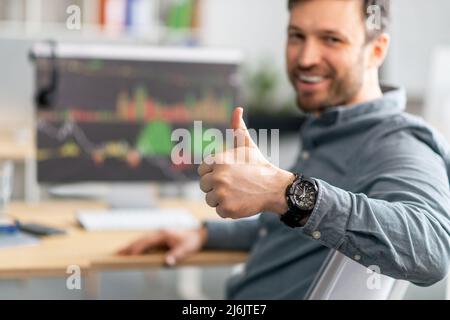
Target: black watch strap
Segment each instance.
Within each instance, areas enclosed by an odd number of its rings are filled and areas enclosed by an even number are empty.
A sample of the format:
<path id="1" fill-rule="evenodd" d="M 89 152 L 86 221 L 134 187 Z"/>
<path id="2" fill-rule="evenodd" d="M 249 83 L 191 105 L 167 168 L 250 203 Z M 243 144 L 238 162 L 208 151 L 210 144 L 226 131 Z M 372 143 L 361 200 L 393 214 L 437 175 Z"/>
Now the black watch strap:
<path id="1" fill-rule="evenodd" d="M 304 227 L 303 226 L 303 220 L 311 213 L 299 214 L 295 213 L 289 210 L 284 214 L 282 215 L 280 219 L 283 223 L 292 228 Z"/>

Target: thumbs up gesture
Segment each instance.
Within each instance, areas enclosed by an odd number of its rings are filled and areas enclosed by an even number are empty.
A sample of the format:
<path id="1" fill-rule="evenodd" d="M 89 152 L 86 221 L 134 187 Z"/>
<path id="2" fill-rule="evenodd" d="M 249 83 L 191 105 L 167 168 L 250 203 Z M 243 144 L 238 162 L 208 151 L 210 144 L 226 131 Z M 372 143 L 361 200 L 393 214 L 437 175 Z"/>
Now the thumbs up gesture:
<path id="1" fill-rule="evenodd" d="M 206 193 L 206 203 L 210 206 L 215 208 L 218 215 L 224 218 L 238 219 L 255 215 L 263 211 L 270 211 L 281 215 L 288 209 L 285 197 L 285 189 L 294 179 L 294 175 L 273 165 L 264 157 L 251 137 L 242 117 L 243 113 L 243 108 L 235 108 L 231 122 L 234 138 L 234 146 L 221 153 L 207 157 L 199 167 L 198 172 L 200 176 L 200 189 Z"/>

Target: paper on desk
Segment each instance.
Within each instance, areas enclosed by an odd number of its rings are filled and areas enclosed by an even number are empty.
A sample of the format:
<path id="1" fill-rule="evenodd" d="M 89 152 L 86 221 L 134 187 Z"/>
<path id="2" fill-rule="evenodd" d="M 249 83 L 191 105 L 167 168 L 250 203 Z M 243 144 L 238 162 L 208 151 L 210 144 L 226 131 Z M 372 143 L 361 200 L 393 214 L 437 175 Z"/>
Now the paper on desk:
<path id="1" fill-rule="evenodd" d="M 0 234 L 0 249 L 1 249 L 20 246 L 26 246 L 35 245 L 39 243 L 39 239 L 38 238 L 25 233 L 19 232 L 15 232 L 17 233 L 9 234 Z"/>

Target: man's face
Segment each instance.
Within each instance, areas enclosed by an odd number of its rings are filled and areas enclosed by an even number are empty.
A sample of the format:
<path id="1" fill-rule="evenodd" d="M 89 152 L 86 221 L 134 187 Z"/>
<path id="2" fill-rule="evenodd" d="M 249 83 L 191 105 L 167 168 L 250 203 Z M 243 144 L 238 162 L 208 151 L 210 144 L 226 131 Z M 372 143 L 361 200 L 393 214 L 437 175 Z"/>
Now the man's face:
<path id="1" fill-rule="evenodd" d="M 288 29 L 287 56 L 287 67 L 290 80 L 296 90 L 298 107 L 307 112 L 319 112 L 324 109 L 331 106 L 351 104 L 362 87 L 366 70 L 365 63 L 365 27 L 361 5 L 361 1 L 313 0 L 299 2 L 291 11 L 290 20 Z"/>

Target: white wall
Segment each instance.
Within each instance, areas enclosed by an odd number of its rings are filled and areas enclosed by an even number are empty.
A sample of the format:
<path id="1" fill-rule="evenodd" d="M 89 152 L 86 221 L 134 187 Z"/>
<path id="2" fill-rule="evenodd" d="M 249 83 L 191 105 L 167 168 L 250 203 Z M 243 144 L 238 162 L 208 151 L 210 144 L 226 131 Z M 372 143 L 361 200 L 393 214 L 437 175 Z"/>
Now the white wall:
<path id="1" fill-rule="evenodd" d="M 223 46 L 236 47 L 242 49 L 245 55 L 245 60 L 250 69 L 254 69 L 259 64 L 266 59 L 271 62 L 280 75 L 280 89 L 279 96 L 291 93 L 290 85 L 285 74 L 285 51 L 286 33 L 288 22 L 287 0 L 203 0 L 202 18 L 201 16 L 203 32 L 202 37 L 206 46 Z"/>
<path id="2" fill-rule="evenodd" d="M 204 40 L 207 45 L 222 46 L 236 46 L 243 49 L 248 56 L 248 62 L 264 55 L 268 55 L 275 58 L 274 63 L 279 66 L 284 65 L 284 50 L 286 29 L 288 20 L 287 1 L 282 0 L 204 0 L 204 6 L 202 10 L 202 23 Z"/>
<path id="3" fill-rule="evenodd" d="M 391 0 L 393 15 L 391 32 L 392 38 L 392 43 L 390 55 L 387 62 L 386 75 L 386 79 L 393 83 L 402 85 L 406 87 L 410 96 L 421 98 L 425 94 L 431 66 L 431 59 L 433 48 L 441 44 L 445 44 L 450 45 L 450 1 L 446 0 Z"/>
<path id="4" fill-rule="evenodd" d="M 29 58 L 29 51 L 32 45 L 32 40 L 12 40 L 0 39 L 0 123 L 0 131 L 14 129 L 25 126 L 31 126 L 33 116 L 34 78 L 34 74 L 32 64 Z"/>

